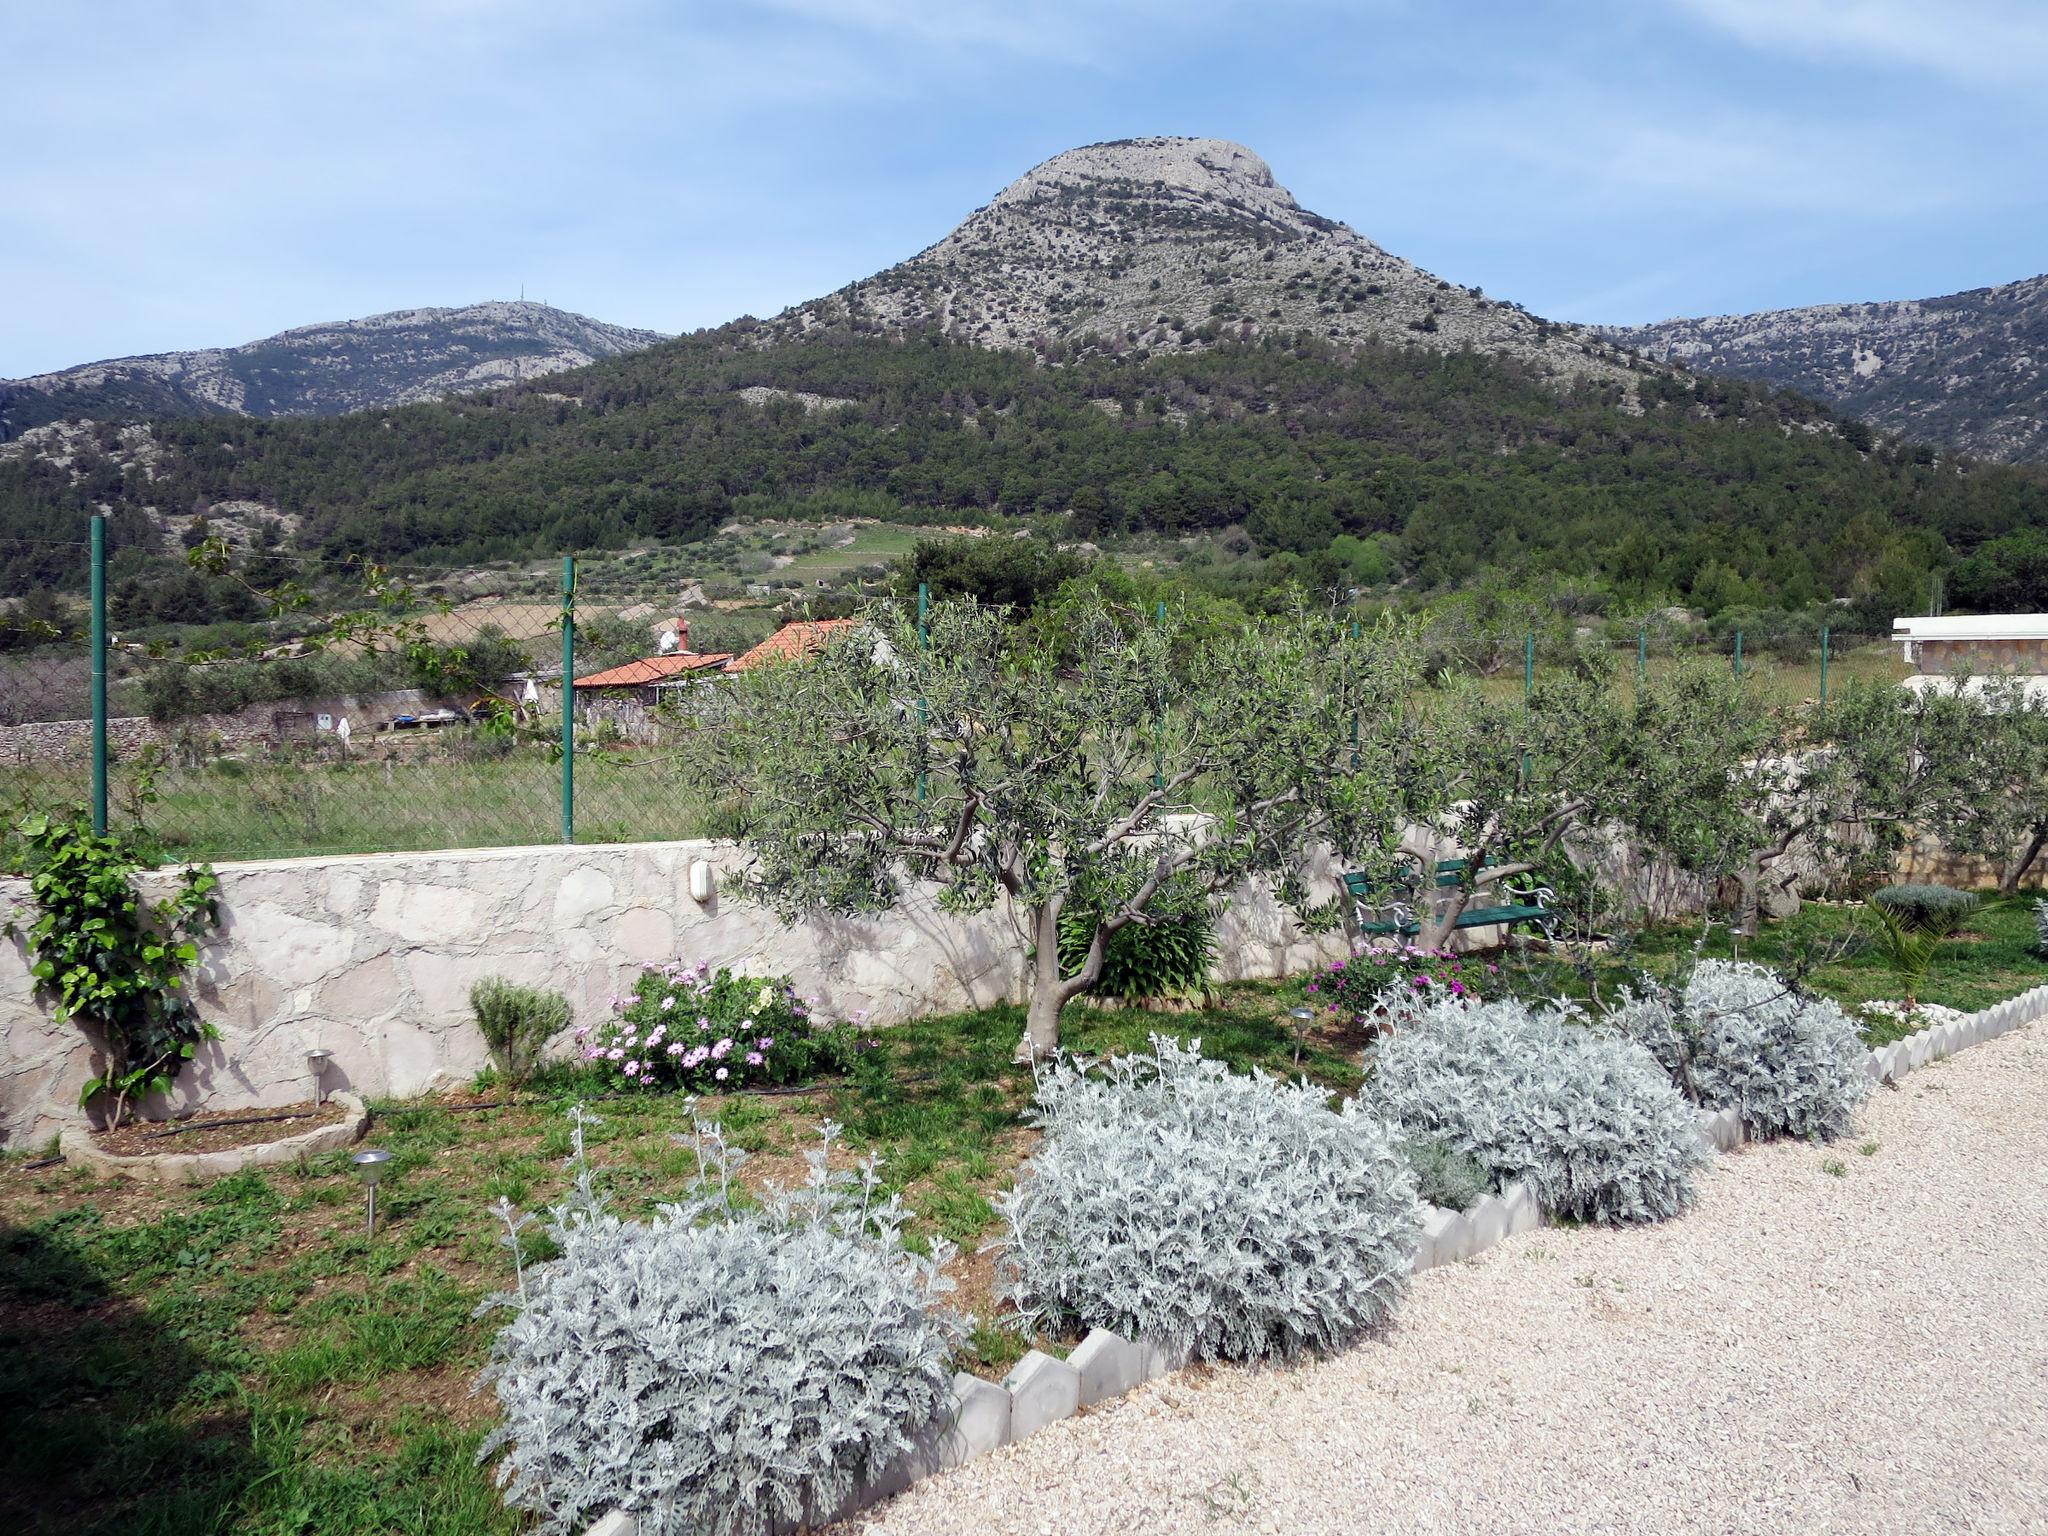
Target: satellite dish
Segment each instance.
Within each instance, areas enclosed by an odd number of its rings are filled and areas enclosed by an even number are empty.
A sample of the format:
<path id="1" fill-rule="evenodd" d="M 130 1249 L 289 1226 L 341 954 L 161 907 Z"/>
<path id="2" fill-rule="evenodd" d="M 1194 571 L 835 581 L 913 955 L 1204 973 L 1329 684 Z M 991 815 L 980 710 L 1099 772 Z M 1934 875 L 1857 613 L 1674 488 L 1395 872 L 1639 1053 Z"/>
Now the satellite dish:
<path id="1" fill-rule="evenodd" d="M 658 645 L 659 654 L 666 655 L 673 653 L 676 649 L 678 644 L 678 636 L 676 630 L 670 629 L 662 632 L 659 638 Z"/>
<path id="2" fill-rule="evenodd" d="M 532 705 L 538 703 L 539 695 L 535 680 L 530 677 L 525 680 L 520 702 L 527 705 Z"/>

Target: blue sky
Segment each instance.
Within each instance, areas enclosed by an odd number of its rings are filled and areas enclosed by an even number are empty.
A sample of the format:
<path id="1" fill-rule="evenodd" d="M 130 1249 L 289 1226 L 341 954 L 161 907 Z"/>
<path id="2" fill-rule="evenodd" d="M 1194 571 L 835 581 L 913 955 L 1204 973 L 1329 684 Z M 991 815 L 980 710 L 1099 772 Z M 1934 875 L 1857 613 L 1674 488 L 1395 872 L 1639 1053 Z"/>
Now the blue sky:
<path id="1" fill-rule="evenodd" d="M 774 311 L 914 253 L 1032 164 L 1074 144 L 1151 133 L 1204 134 L 1248 143 L 1302 202 L 1432 270 L 1559 318 L 1621 322 L 1819 302 L 1932 295 L 2048 271 L 2048 5 L 2038 0 L 1578 0 L 1224 4 L 1219 0 L 762 0 L 703 5 L 645 0 L 353 0 L 347 4 L 0 0 L 0 378 L 113 355 L 246 341 L 289 326 L 410 306 L 527 295 L 619 323 L 676 331 Z"/>

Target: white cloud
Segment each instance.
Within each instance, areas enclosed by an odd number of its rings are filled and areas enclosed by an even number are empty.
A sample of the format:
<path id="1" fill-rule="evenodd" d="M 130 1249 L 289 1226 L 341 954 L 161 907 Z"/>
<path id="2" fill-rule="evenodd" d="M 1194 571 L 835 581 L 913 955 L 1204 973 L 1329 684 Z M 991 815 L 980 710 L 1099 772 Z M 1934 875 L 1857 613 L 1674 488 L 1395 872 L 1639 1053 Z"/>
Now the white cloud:
<path id="1" fill-rule="evenodd" d="M 2018 86 L 2037 92 L 2048 69 L 2048 15 L 2037 0 L 1793 0 L 1673 0 L 1682 10 L 1753 48 L 1835 63 L 1878 61 L 1980 83 Z"/>

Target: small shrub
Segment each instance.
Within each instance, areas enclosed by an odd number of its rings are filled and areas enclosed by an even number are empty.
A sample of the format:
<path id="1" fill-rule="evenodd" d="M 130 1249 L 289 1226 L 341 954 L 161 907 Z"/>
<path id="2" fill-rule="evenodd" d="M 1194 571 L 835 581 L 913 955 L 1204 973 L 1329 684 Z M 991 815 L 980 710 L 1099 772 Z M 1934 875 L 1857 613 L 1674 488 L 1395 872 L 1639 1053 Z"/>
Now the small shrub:
<path id="1" fill-rule="evenodd" d="M 2037 935 L 2037 952 L 2048 957 L 2048 899 L 2037 899 L 2034 905 L 2034 913 Z"/>
<path id="2" fill-rule="evenodd" d="M 1039 1078 L 1034 1119 L 1045 1135 L 1027 1174 L 997 1204 L 1007 1223 L 1005 1266 L 1012 1298 L 1027 1319 L 1060 1332 L 1098 1326 L 1209 1358 L 1260 1360 L 1335 1348 L 1383 1322 L 1404 1289 L 1419 1228 L 1415 1178 L 1384 1127 L 1351 1101 L 1332 1111 L 1322 1090 L 1257 1073 L 1240 1076 L 1169 1039 L 1154 1036 L 1151 1051 L 1092 1066 L 1063 1057 Z"/>
<path id="3" fill-rule="evenodd" d="M 1130 923 L 1111 934 L 1105 944 L 1102 974 L 1090 990 L 1092 995 L 1128 1002 L 1156 999 L 1201 1000 L 1209 994 L 1208 980 L 1214 953 L 1214 922 L 1206 906 L 1198 903 L 1187 912 L 1150 923 Z M 1059 929 L 1060 968 L 1064 976 L 1073 976 L 1081 971 L 1097 925 L 1092 914 L 1070 912 L 1062 916 Z"/>
<path id="4" fill-rule="evenodd" d="M 1792 1136 L 1820 1142 L 1845 1135 L 1869 1090 L 1865 1048 L 1854 1022 L 1832 1001 L 1804 995 L 1777 973 L 1751 963 L 1704 960 L 1679 992 L 1660 987 L 1628 993 L 1609 1017 L 1628 1035 L 1650 1049 L 1687 1098 L 1710 1109 L 1736 1108 L 1752 1134 Z"/>
<path id="5" fill-rule="evenodd" d="M 1870 893 L 1869 903 L 1922 929 L 1953 932 L 1978 904 L 1978 896 L 1968 891 L 1933 884 L 1900 884 L 1880 888 Z"/>
<path id="6" fill-rule="evenodd" d="M 1973 893 L 1935 885 L 1897 885 L 1879 889 L 1870 896 L 1870 909 L 1878 920 L 1887 957 L 1909 1008 L 1915 1005 L 1917 991 L 1931 969 L 1942 943 L 1951 936 L 1978 902 Z"/>
<path id="7" fill-rule="evenodd" d="M 1393 1010 L 1395 998 L 1423 1005 L 1438 997 L 1453 997 L 1470 1003 L 1481 1000 L 1481 974 L 1497 974 L 1497 965 L 1470 963 L 1447 949 L 1420 949 L 1411 944 L 1378 943 L 1361 946 L 1348 959 L 1335 961 L 1307 976 L 1302 987 L 1308 1006 L 1362 1025 Z"/>
<path id="8" fill-rule="evenodd" d="M 951 1286 L 940 1271 L 951 1250 L 940 1241 L 923 1257 L 901 1247 L 904 1212 L 896 1196 L 880 1201 L 873 1159 L 857 1174 L 827 1169 L 835 1128 L 827 1124 L 803 1187 L 771 1191 L 762 1208 L 737 1208 L 732 1173 L 739 1160 L 709 1124 L 697 1124 L 698 1180 L 683 1200 L 641 1225 L 609 1212 L 582 1156 L 585 1117 L 579 1110 L 574 1135 L 578 1176 L 573 1192 L 544 1223 L 562 1256 L 521 1273 L 518 1292 L 485 1303 L 516 1313 L 496 1338 L 480 1384 L 493 1386 L 505 1416 L 478 1455 L 505 1453 L 497 1474 L 509 1503 L 534 1514 L 546 1533 L 571 1533 L 613 1507 L 628 1509 L 648 1536 L 749 1536 L 819 1520 L 859 1484 L 873 1480 L 951 1400 L 950 1354 L 966 1330 L 962 1320 L 931 1304 Z M 516 1257 L 528 1219 L 499 1204 Z"/>
<path id="9" fill-rule="evenodd" d="M 1694 1115 L 1645 1049 L 1615 1035 L 1570 1021 L 1560 1010 L 1537 1011 L 1509 998 L 1468 1008 L 1448 999 L 1418 1008 L 1368 1054 L 1369 1080 L 1361 1097 L 1409 1136 L 1433 1138 L 1478 1160 L 1497 1183 L 1526 1177 L 1546 1211 L 1558 1216 L 1612 1224 L 1660 1220 L 1682 1212 L 1694 1198 L 1692 1175 L 1705 1162 Z"/>
<path id="10" fill-rule="evenodd" d="M 1416 1173 L 1420 1198 L 1440 1208 L 1459 1211 L 1469 1210 L 1491 1187 L 1491 1178 L 1485 1165 L 1476 1158 L 1436 1137 L 1418 1136 L 1401 1139 L 1400 1150 Z"/>
<path id="11" fill-rule="evenodd" d="M 630 996 L 613 998 L 614 1017 L 600 1026 L 585 1026 L 576 1032 L 584 1056 L 621 1087 L 726 1092 L 749 1086 L 803 1081 L 823 1071 L 845 1071 L 859 1046 L 857 1034 L 848 1024 L 817 1025 L 810 1002 L 800 997 L 787 977 L 763 979 L 699 964 L 644 968 Z"/>
<path id="12" fill-rule="evenodd" d="M 501 1076 L 514 1087 L 529 1080 L 548 1041 L 568 1026 L 571 1018 L 570 1004 L 561 994 L 512 984 L 502 978 L 492 977 L 477 982 L 469 993 L 473 1015 Z"/>

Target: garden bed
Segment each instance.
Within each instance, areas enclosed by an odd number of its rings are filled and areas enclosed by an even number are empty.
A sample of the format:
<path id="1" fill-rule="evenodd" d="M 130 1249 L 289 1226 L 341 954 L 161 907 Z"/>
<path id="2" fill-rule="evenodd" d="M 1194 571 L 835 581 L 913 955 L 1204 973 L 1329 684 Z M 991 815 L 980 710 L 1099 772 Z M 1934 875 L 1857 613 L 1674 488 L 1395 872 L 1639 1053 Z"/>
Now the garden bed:
<path id="1" fill-rule="evenodd" d="M 341 1149 L 179 1190 L 144 1189 L 75 1165 L 29 1170 L 21 1159 L 0 1160 L 0 1357 L 13 1360 L 22 1431 L 0 1448 L 0 1511 L 30 1533 L 104 1529 L 403 1531 L 469 1536 L 523 1530 L 472 1456 L 496 1404 L 469 1391 L 498 1320 L 471 1316 L 477 1301 L 511 1282 L 511 1262 L 486 1211 L 501 1196 L 532 1210 L 564 1191 L 568 1100 L 595 1092 L 584 1072 L 561 1069 L 512 1099 L 497 1089 L 380 1106 L 368 1143 L 392 1151 L 375 1239 L 364 1236 L 362 1186 Z M 1017 1118 L 1032 1093 L 1031 1072 L 1011 1062 L 1022 1011 L 1004 1008 L 893 1027 L 850 1075 L 796 1093 L 711 1096 L 697 1107 L 753 1158 L 742 1171 L 750 1187 L 795 1179 L 823 1118 L 841 1122 L 847 1159 L 873 1150 L 912 1213 L 910 1241 L 954 1240 L 955 1303 L 978 1318 L 960 1366 L 999 1380 L 1033 1342 L 1005 1325 L 992 1255 L 978 1250 L 999 1228 L 992 1202 L 1030 1152 L 1035 1137 Z M 1075 1011 L 1066 1042 L 1089 1055 L 1139 1049 L 1154 1030 L 1190 1039 L 1232 1066 L 1292 1074 L 1294 984 L 1226 986 L 1212 1008 L 1183 1018 L 1122 1009 Z M 642 1217 L 683 1188 L 695 1158 L 671 1138 L 687 1128 L 686 1100 L 672 1093 L 632 1092 L 593 1103 L 592 1156 L 622 1215 Z M 1923 998 L 1972 1008 L 2048 980 L 2048 968 L 2014 937 L 2002 910 L 1972 920 L 1986 940 L 1946 954 Z M 1318 1020 L 1306 1038 L 1300 1069 L 1337 1093 L 1359 1088 L 1362 1033 L 1347 1020 Z M 1519 992 L 1586 991 L 1587 980 L 1558 957 L 1530 947 L 1503 955 L 1500 984 Z M 1877 954 L 1843 946 L 1813 981 L 1848 1003 L 1892 994 Z M 1854 925 L 1852 909 L 1815 908 L 1743 948 L 1745 956 L 1784 956 L 1816 935 L 1832 944 Z M 1607 996 L 1636 968 L 1666 969 L 1691 947 L 1691 933 L 1652 934 L 1630 955 L 1602 957 L 1595 979 Z M 1038 1341 L 1056 1355 L 1071 1341 Z"/>
<path id="2" fill-rule="evenodd" d="M 131 1120 L 117 1127 L 93 1132 L 90 1140 L 102 1152 L 117 1156 L 141 1156 L 214 1152 L 274 1141 L 346 1120 L 351 1112 L 342 1102 L 331 1100 L 317 1107 L 310 1102 L 258 1111 L 240 1110 L 203 1111 L 169 1122 Z"/>

